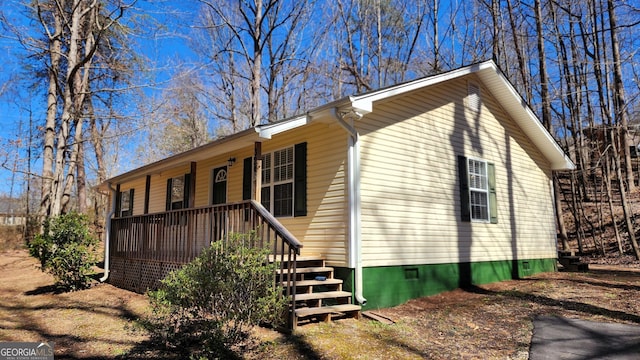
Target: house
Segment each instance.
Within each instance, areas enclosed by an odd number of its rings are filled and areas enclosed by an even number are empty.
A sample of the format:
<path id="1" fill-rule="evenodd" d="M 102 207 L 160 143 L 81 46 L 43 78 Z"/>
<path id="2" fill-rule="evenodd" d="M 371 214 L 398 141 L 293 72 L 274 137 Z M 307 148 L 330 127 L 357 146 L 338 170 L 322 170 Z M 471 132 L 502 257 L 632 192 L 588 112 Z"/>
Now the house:
<path id="1" fill-rule="evenodd" d="M 6 196 L 0 196 L 0 226 L 19 226 L 27 224 L 27 218 L 25 206 L 23 200 Z"/>
<path id="2" fill-rule="evenodd" d="M 467 285 L 493 282 L 556 269 L 556 230 L 551 172 L 575 167 L 492 60 L 360 95 L 346 97 L 311 110 L 303 115 L 252 128 L 112 178 L 100 186 L 111 190 L 113 207 L 109 220 L 107 275 L 112 283 L 123 287 L 141 290 L 194 256 L 210 241 L 225 237 L 229 232 L 257 229 L 274 244 L 274 255 L 280 258 L 283 270 L 296 284 L 288 292 L 306 305 L 316 279 L 303 276 L 308 269 L 297 263 L 307 258 L 322 260 L 313 269 L 327 271 L 327 280 L 339 279 L 341 285 L 332 292 L 348 295 L 349 299 L 338 304 L 358 303 L 368 310 L 396 305 L 411 299 Z M 300 316 L 316 313 L 309 309 Z"/>

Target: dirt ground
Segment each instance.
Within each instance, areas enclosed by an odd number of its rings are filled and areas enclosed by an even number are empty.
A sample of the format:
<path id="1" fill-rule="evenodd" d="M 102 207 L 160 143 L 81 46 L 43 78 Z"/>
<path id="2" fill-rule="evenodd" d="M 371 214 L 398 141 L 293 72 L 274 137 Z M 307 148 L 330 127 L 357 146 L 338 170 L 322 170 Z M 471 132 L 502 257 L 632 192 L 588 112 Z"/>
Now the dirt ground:
<path id="1" fill-rule="evenodd" d="M 148 338 L 144 333 L 130 331 L 134 328 L 134 320 L 143 315 L 149 303 L 144 296 L 121 290 L 106 284 L 97 285 L 87 290 L 69 293 L 55 294 L 52 287 L 53 278 L 39 270 L 37 261 L 29 256 L 26 250 L 15 250 L 0 253 L 0 337 L 0 341 L 54 341 L 56 358 L 112 358 L 126 353 Z"/>
<path id="2" fill-rule="evenodd" d="M 532 333 L 532 319 L 537 315 L 557 315 L 602 321 L 640 324 L 640 269 L 617 266 L 592 265 L 589 273 L 544 273 L 527 279 L 491 284 L 467 290 L 458 290 L 411 301 L 398 307 L 376 310 L 377 314 L 395 321 L 388 325 L 365 319 L 357 320 L 347 319 L 329 323 L 303 325 L 294 335 L 288 336 L 260 327 L 254 331 L 259 341 L 242 350 L 243 357 L 249 359 L 495 359 L 527 359 Z M 137 324 L 137 319 L 144 315 L 148 304 L 146 297 L 104 284 L 98 284 L 87 290 L 57 295 L 51 291 L 52 278 L 40 272 L 35 261 L 23 249 L 0 252 L 0 341 L 55 341 L 56 359 L 139 359 L 176 358 L 171 354 L 155 349 L 148 341 L 148 336 Z"/>

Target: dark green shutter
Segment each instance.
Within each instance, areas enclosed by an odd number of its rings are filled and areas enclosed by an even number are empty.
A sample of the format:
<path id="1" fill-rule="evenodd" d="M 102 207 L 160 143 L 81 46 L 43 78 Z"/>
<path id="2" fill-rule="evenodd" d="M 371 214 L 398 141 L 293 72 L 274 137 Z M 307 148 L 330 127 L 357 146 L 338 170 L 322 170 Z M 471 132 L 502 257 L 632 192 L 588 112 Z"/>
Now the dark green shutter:
<path id="1" fill-rule="evenodd" d="M 145 189 L 144 204 L 144 208 L 143 210 L 144 214 L 148 214 L 149 212 L 150 189 L 151 180 L 151 177 L 152 176 L 148 175 L 146 176 Z"/>
<path id="2" fill-rule="evenodd" d="M 467 162 L 467 158 L 463 156 L 458 156 L 458 173 L 459 177 L 461 216 L 461 220 L 465 222 L 470 222 L 471 220 L 470 206 L 469 189 L 468 166 Z"/>
<path id="3" fill-rule="evenodd" d="M 133 188 L 129 190 L 129 205 L 128 216 L 132 216 L 133 215 L 134 203 L 134 190 Z"/>
<path id="4" fill-rule="evenodd" d="M 253 164 L 252 157 L 244 158 L 243 165 L 243 171 L 242 200 L 248 200 L 252 198 L 251 194 L 252 186 L 252 182 Z"/>
<path id="5" fill-rule="evenodd" d="M 498 223 L 497 199 L 496 192 L 495 166 L 493 163 L 492 163 L 487 163 L 488 180 L 489 194 L 489 203 L 490 223 Z"/>
<path id="6" fill-rule="evenodd" d="M 303 142 L 295 145 L 294 154 L 294 216 L 307 216 L 307 143 Z"/>
<path id="7" fill-rule="evenodd" d="M 121 207 L 121 196 L 120 185 L 119 183 L 116 187 L 115 200 L 114 198 L 115 204 L 115 212 L 114 216 L 116 217 L 120 217 Z"/>
<path id="8" fill-rule="evenodd" d="M 168 211 L 172 209 L 171 203 L 172 191 L 172 178 L 168 178 L 170 179 L 167 179 L 166 200 L 166 210 Z"/>
<path id="9" fill-rule="evenodd" d="M 184 189 L 183 198 L 183 208 L 190 208 L 191 206 L 190 202 L 191 198 L 190 199 L 191 179 L 191 174 L 185 174 L 184 176 L 184 180 L 183 182 L 184 186 L 183 191 Z"/>

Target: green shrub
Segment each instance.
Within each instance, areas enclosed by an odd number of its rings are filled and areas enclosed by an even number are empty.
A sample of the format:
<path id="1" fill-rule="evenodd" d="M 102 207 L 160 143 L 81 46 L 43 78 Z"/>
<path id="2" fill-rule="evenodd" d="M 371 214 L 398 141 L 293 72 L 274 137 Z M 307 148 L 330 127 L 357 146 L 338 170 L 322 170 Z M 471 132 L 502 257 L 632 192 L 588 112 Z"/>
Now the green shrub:
<path id="1" fill-rule="evenodd" d="M 249 338 L 249 331 L 252 326 L 263 323 L 278 325 L 283 321 L 286 302 L 279 288 L 274 285 L 275 266 L 265 262 L 268 254 L 268 249 L 249 247 L 247 243 L 254 243 L 252 234 L 246 235 L 235 234 L 227 243 L 216 242 L 206 249 L 195 259 L 181 269 L 171 273 L 162 281 L 159 289 L 149 293 L 153 314 L 147 323 L 153 337 L 168 346 L 188 353 L 197 358 L 225 358 L 234 357 L 234 349 Z"/>
<path id="2" fill-rule="evenodd" d="M 53 275 L 55 279 L 55 284 L 60 290 L 71 291 L 86 288 L 90 285 L 91 277 L 94 273 L 92 267 L 98 262 L 94 252 L 99 240 L 90 234 L 88 218 L 84 215 L 73 213 L 67 214 L 45 220 L 43 234 L 36 235 L 28 245 L 30 254 L 40 261 L 42 270 Z"/>

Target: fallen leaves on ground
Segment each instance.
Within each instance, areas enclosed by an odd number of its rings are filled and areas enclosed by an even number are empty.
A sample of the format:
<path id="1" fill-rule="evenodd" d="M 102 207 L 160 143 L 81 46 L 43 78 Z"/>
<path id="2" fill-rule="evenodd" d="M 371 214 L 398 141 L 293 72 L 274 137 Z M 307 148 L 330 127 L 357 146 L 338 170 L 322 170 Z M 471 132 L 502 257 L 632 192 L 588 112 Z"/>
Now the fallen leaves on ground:
<path id="1" fill-rule="evenodd" d="M 286 335 L 264 328 L 254 329 L 258 340 L 244 348 L 243 356 L 248 359 L 417 359 L 527 359 L 533 329 L 532 320 L 536 315 L 553 315 L 601 321 L 640 324 L 640 274 L 639 270 L 614 266 L 592 265 L 589 273 L 545 273 L 521 280 L 505 281 L 413 300 L 396 307 L 375 311 L 396 323 L 389 325 L 365 319 L 346 319 L 328 323 L 314 323 L 303 326 L 293 335 Z M 56 359 L 74 358 L 109 359 L 144 359 L 173 358 L 173 354 L 164 353 L 148 342 L 148 337 L 135 320 L 144 315 L 148 308 L 148 301 L 145 296 L 116 288 L 108 284 L 100 284 L 86 290 L 60 294 L 51 291 L 52 278 L 38 270 L 36 261 L 23 250 L 0 252 L 0 299 L 0 341 L 55 341 Z"/>

